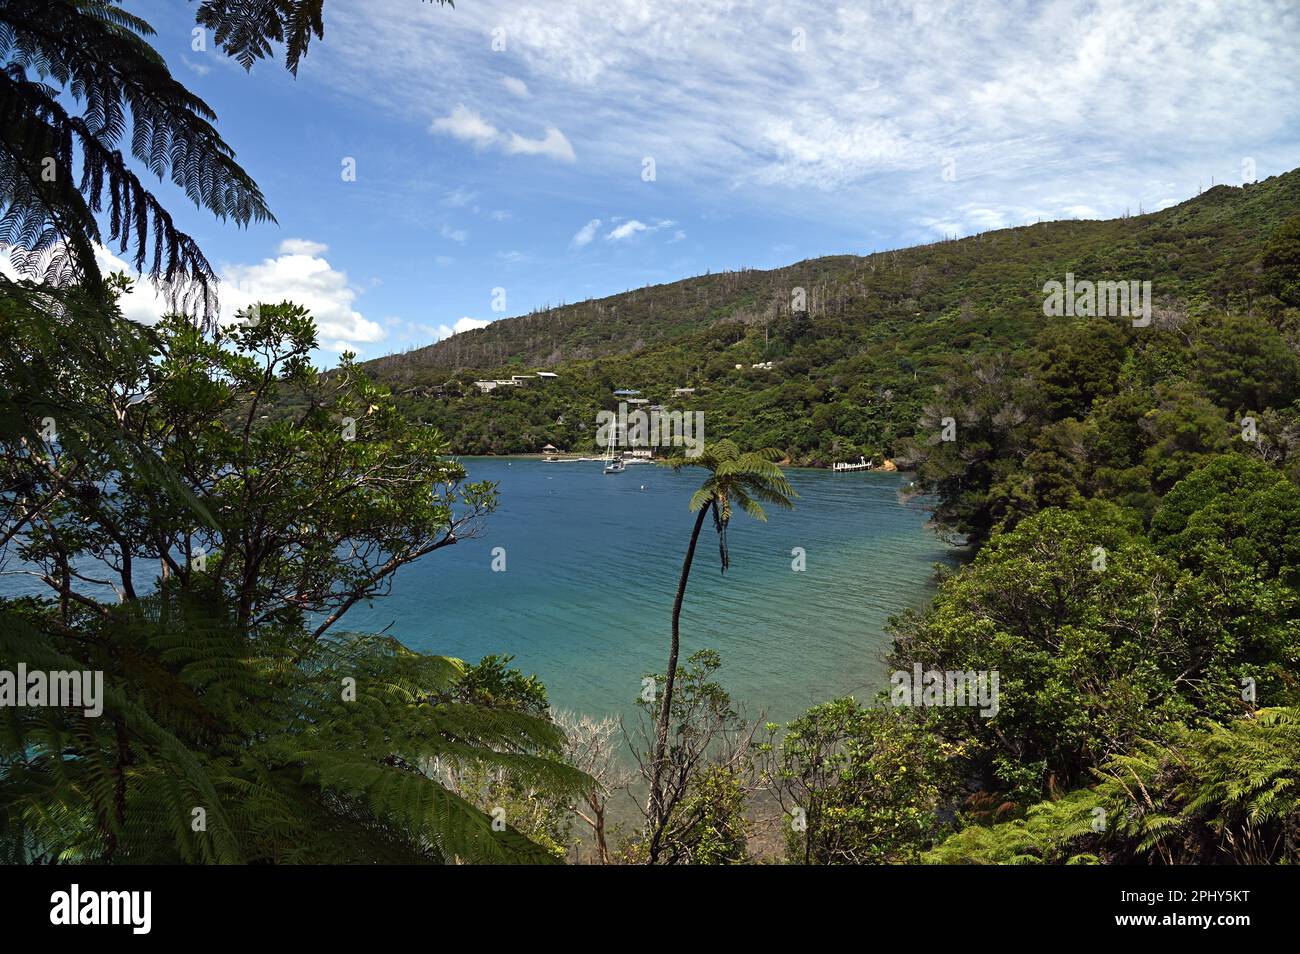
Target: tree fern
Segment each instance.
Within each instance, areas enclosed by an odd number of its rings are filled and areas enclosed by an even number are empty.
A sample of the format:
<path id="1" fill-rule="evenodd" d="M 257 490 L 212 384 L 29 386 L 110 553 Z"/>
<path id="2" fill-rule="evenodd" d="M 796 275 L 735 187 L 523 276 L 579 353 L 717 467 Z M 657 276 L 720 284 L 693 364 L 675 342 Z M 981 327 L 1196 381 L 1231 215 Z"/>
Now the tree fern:
<path id="1" fill-rule="evenodd" d="M 285 67 L 295 75 L 313 37 L 322 38 L 324 34 L 323 16 L 324 0 L 203 0 L 198 9 L 196 20 L 213 31 L 216 42 L 227 54 L 233 56 L 246 70 L 251 69 L 255 62 L 271 55 L 276 44 L 285 45 Z M 438 4 L 454 6 L 453 0 L 436 0 Z"/>
<path id="2" fill-rule="evenodd" d="M 63 283 L 82 282 L 96 287 L 102 280 L 94 256 L 94 245 L 115 243 L 122 253 L 130 252 L 135 267 L 166 288 L 179 308 L 201 302 L 206 315 L 213 311 L 215 274 L 193 239 L 176 228 L 171 217 L 127 164 L 121 152 L 130 114 L 132 155 L 159 179 L 170 178 L 197 206 L 240 225 L 273 219 L 261 193 L 212 125 L 214 111 L 173 78 L 162 59 L 145 39 L 154 33 L 147 23 L 109 0 L 0 0 L 0 241 L 22 273 Z M 80 116 L 66 110 L 59 93 L 81 108 Z M 107 215 L 107 229 L 100 229 L 98 214 Z"/>

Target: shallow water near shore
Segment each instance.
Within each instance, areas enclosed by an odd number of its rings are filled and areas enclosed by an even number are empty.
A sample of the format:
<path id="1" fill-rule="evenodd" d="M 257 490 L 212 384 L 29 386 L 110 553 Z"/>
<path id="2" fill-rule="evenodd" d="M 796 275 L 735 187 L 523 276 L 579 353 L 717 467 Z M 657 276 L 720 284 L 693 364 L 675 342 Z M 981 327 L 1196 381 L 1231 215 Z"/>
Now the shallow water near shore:
<path id="1" fill-rule="evenodd" d="M 462 458 L 472 480 L 498 481 L 501 505 L 478 534 L 398 572 L 390 595 L 350 611 L 341 625 L 350 631 L 387 631 L 414 648 L 475 661 L 489 653 L 514 654 L 516 666 L 543 679 L 553 705 L 596 715 L 630 714 L 646 673 L 662 671 L 666 664 L 673 597 L 694 518 L 686 506 L 705 473 L 636 465 L 617 475 L 604 475 L 598 462 L 551 463 L 529 458 Z M 766 524 L 738 513 L 728 531 L 732 562 L 725 576 L 719 572 L 717 537 L 709 520 L 702 531 L 682 616 L 682 658 L 703 647 L 720 651 L 723 664 L 717 678 L 747 713 L 784 722 L 816 703 L 849 693 L 866 702 L 885 686 L 886 618 L 930 599 L 934 563 L 953 563 L 956 554 L 927 526 L 924 511 L 899 501 L 906 475 L 790 470 L 789 477 L 800 496 L 793 511 L 769 509 Z M 494 548 L 505 549 L 505 571 L 492 570 Z M 806 571 L 792 570 L 795 547 L 805 551 Z"/>

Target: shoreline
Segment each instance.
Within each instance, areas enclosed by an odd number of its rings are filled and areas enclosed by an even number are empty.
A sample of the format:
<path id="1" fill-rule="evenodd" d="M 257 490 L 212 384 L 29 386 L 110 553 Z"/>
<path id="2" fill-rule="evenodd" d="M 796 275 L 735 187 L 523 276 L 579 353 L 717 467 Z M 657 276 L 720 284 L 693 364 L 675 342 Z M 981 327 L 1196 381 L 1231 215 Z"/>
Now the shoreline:
<path id="1" fill-rule="evenodd" d="M 583 457 L 560 455 L 546 455 L 538 453 L 519 453 L 515 454 L 451 454 L 445 455 L 453 459 L 513 460 L 513 459 L 564 462 L 583 462 Z M 841 472 L 834 471 L 831 466 L 817 466 L 797 465 L 781 462 L 776 463 L 785 469 L 792 470 L 833 473 L 857 473 L 905 475 L 911 475 L 916 472 L 899 467 L 894 470 L 886 470 L 879 467 L 868 470 Z M 604 458 L 589 459 L 584 462 L 592 463 Z M 660 459 L 650 461 L 657 466 Z"/>

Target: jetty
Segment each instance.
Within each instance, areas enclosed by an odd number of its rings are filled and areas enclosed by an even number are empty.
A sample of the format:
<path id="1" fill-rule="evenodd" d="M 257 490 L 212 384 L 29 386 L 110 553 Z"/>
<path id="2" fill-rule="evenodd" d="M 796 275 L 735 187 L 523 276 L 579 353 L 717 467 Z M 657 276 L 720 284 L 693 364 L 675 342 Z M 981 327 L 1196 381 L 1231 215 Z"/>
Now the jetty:
<path id="1" fill-rule="evenodd" d="M 870 462 L 861 456 L 859 462 L 834 462 L 832 466 L 833 471 L 851 471 L 870 470 L 874 468 L 874 462 Z"/>

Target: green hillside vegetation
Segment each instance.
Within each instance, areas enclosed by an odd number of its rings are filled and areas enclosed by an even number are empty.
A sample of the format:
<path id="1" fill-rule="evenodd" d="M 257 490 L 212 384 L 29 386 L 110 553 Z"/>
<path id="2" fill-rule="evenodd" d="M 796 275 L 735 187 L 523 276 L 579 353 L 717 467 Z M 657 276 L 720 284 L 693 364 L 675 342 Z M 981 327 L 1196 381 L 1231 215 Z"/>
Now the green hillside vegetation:
<path id="1" fill-rule="evenodd" d="M 0 279 L 0 563 L 42 586 L 41 595 L 0 599 L 0 670 L 102 674 L 102 706 L 5 703 L 0 709 L 0 859 L 10 863 L 549 863 L 571 855 L 577 822 L 590 826 L 599 859 L 724 865 L 773 857 L 753 844 L 762 807 L 779 804 L 784 859 L 792 863 L 1296 863 L 1300 847 L 1300 170 L 1239 189 L 1219 187 L 1169 210 L 1112 221 L 1047 223 L 873 256 L 822 258 L 774 271 L 713 275 L 501 322 L 417 352 L 316 372 L 317 328 L 303 307 L 264 302 L 242 327 L 212 328 L 210 310 L 139 325 L 120 310 L 129 279 L 99 272 L 93 244 L 134 239 L 135 264 L 206 300 L 211 272 L 200 250 L 142 185 L 122 151 L 130 112 L 134 162 L 183 186 L 203 209 L 242 224 L 269 216 L 259 192 L 210 124 L 211 111 L 173 79 L 147 40 L 152 29 L 110 0 L 27 0 L 0 6 L 7 147 L 0 169 L 4 228 L 25 242 L 27 280 Z M 706 467 L 679 582 L 667 668 L 632 726 L 552 710 L 544 686 L 497 655 L 470 664 L 345 629 L 349 609 L 388 592 L 401 566 L 453 556 L 498 508 L 497 486 L 477 481 L 452 454 L 591 448 L 596 412 L 616 406 L 615 388 L 639 389 L 649 400 L 705 413 L 710 451 L 687 461 Z M 933 602 L 890 622 L 896 669 L 997 674 L 997 705 L 893 705 L 898 699 L 828 699 L 785 727 L 750 723 L 727 692 L 721 655 L 698 647 L 680 664 L 677 630 L 695 547 L 710 514 L 724 570 L 731 512 L 795 503 L 776 460 L 816 464 L 859 455 L 899 457 L 944 533 L 968 546 L 968 561 L 941 574 Z M 281 51 L 292 71 L 322 29 L 317 0 L 288 21 L 209 0 L 194 8 L 225 52 L 247 65 Z M 1124 317 L 1044 317 L 1042 285 L 1070 272 L 1089 280 L 1151 281 L 1157 305 L 1143 328 Z M 605 823 L 608 803 L 635 780 L 617 760 L 626 742 L 640 770 L 646 826 L 630 834 Z M 481 395 L 472 382 L 546 366 L 560 377 Z M 87 176 L 35 186 L 42 158 L 86 163 Z M 96 217 L 106 182 L 112 199 L 103 232 Z"/>
<path id="2" fill-rule="evenodd" d="M 367 362 L 368 372 L 391 387 L 407 415 L 439 427 L 457 453 L 535 453 L 548 442 L 568 451 L 594 450 L 596 412 L 616 409 L 615 388 L 629 388 L 668 408 L 703 412 L 708 440 L 729 438 L 746 447 L 777 447 L 796 465 L 826 465 L 835 460 L 899 455 L 954 359 L 982 351 L 1012 358 L 1059 339 L 1072 319 L 1043 316 L 1043 284 L 1072 272 L 1081 278 L 1151 281 L 1156 325 L 1166 328 L 1222 312 L 1250 314 L 1264 293 L 1261 259 L 1265 237 L 1300 208 L 1300 173 L 1293 172 L 1241 188 L 1221 186 L 1165 211 L 1115 220 L 1044 223 L 893 252 L 812 260 L 776 270 L 711 275 L 504 320 L 424 348 Z M 479 393 L 473 380 L 503 378 L 544 368 L 561 375 L 554 383 Z M 803 288 L 807 310 L 792 313 L 793 295 Z M 1109 323 L 1122 341 L 1135 340 L 1117 319 Z M 673 390 L 693 386 L 695 394 L 675 399 Z M 771 361 L 772 371 L 751 367 Z"/>
<path id="3" fill-rule="evenodd" d="M 959 357 L 932 401 L 957 419 L 957 440 L 915 444 L 918 485 L 936 497 L 936 521 L 973 545 L 973 561 L 943 579 L 931 606 L 893 620 L 893 663 L 899 670 L 992 671 L 1000 676 L 1000 707 L 990 719 L 970 707 L 890 708 L 851 731 L 835 751 L 899 766 L 890 814 L 851 810 L 870 793 L 814 787 L 811 805 L 830 794 L 844 811 L 810 816 L 806 833 L 792 834 L 792 849 L 807 856 L 811 844 L 866 844 L 872 857 L 942 862 L 1267 863 L 1300 859 L 1300 748 L 1295 743 L 1296 708 L 1300 703 L 1300 426 L 1300 221 L 1297 216 L 1266 235 L 1254 275 L 1254 313 L 1226 314 L 1214 307 L 1135 330 L 1104 319 L 1083 319 L 1015 354 L 987 353 Z M 809 748 L 807 716 L 784 743 L 785 779 L 816 778 L 820 768 L 790 756 Z M 892 739 L 922 726 L 927 744 L 891 758 Z"/>

